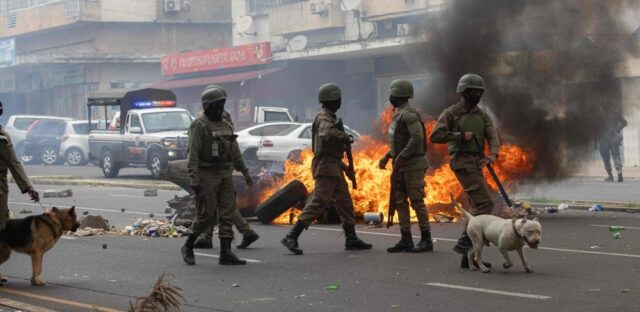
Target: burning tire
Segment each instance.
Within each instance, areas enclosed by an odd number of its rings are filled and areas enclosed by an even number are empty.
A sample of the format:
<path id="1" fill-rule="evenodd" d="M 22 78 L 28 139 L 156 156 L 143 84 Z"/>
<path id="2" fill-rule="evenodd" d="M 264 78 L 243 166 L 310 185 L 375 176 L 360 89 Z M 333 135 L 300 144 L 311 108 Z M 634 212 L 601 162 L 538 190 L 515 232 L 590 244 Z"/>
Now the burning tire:
<path id="1" fill-rule="evenodd" d="M 268 224 L 285 212 L 291 207 L 294 206 L 300 202 L 304 202 L 308 195 L 308 191 L 302 182 L 294 180 L 279 190 L 271 196 L 259 206 L 256 208 L 255 213 L 258 219 L 264 224 Z"/>

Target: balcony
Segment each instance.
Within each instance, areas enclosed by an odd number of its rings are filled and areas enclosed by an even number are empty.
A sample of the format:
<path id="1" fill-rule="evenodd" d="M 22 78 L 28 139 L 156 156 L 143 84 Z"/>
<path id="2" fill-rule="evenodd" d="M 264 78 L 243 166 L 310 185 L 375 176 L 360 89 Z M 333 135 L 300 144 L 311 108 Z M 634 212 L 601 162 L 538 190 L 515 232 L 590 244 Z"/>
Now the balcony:
<path id="1" fill-rule="evenodd" d="M 403 17 L 413 16 L 430 12 L 442 10 L 449 0 L 368 0 L 366 1 L 362 1 L 362 10 L 366 17 L 365 19 L 372 22 Z"/>
<path id="2" fill-rule="evenodd" d="M 345 26 L 344 15 L 340 8 L 340 0 L 309 0 L 285 5 L 269 9 L 269 23 L 271 35 L 282 35 L 299 33 L 336 28 L 341 28 Z"/>

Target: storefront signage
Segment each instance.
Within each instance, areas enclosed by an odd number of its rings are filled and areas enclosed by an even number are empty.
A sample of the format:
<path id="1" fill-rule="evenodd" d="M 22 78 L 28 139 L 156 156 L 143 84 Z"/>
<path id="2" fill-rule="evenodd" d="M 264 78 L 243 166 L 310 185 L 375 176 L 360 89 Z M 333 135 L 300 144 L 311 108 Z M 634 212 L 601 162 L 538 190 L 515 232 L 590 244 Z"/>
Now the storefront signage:
<path id="1" fill-rule="evenodd" d="M 263 42 L 259 43 L 243 45 L 229 48 L 210 49 L 165 56 L 161 58 L 161 69 L 164 76 L 217 70 L 219 69 L 240 67 L 261 64 L 266 64 L 271 62 L 271 47 L 270 42 Z"/>

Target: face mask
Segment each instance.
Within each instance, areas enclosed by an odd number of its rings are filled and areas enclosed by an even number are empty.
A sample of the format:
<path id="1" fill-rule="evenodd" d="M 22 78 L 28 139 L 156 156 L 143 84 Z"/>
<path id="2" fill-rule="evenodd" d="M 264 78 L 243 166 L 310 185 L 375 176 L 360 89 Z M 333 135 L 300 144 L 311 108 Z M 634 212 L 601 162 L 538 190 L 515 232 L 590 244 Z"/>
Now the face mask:
<path id="1" fill-rule="evenodd" d="M 211 104 L 208 109 L 204 111 L 204 114 L 212 121 L 221 121 L 224 110 L 224 105 L 217 105 Z"/>
<path id="2" fill-rule="evenodd" d="M 0 104 L 0 117 L 3 113 L 3 106 L 1 101 Z"/>
<path id="3" fill-rule="evenodd" d="M 327 102 L 323 104 L 323 106 L 332 112 L 335 113 L 340 109 L 341 105 L 341 100 L 336 100 L 338 101 Z"/>
<path id="4" fill-rule="evenodd" d="M 472 106 L 472 107 L 477 105 L 480 101 L 482 96 L 483 95 L 479 94 L 463 93 L 462 95 L 468 105 Z"/>
<path id="5" fill-rule="evenodd" d="M 396 108 L 397 108 L 403 104 L 404 102 L 401 98 L 393 97 L 395 96 L 390 96 L 389 101 L 395 109 Z"/>

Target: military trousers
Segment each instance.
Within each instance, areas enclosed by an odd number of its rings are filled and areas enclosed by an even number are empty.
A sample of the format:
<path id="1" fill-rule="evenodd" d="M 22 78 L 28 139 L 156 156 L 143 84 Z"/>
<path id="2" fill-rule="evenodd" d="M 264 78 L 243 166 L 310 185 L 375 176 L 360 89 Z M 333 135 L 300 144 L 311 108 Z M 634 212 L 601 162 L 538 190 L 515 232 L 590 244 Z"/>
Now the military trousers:
<path id="1" fill-rule="evenodd" d="M 197 207 L 196 217 L 191 226 L 191 233 L 198 235 L 213 227 L 217 221 L 219 228 L 219 238 L 234 238 L 234 233 L 232 228 L 233 222 L 236 196 L 233 184 L 232 170 L 217 170 L 200 167 L 200 195 L 203 203 Z"/>
<path id="2" fill-rule="evenodd" d="M 315 188 L 311 200 L 304 208 L 298 219 L 307 227 L 329 206 L 332 200 L 335 200 L 335 204 L 337 212 L 341 220 L 343 226 L 353 226 L 355 223 L 355 216 L 353 202 L 345 178 L 342 176 L 317 176 L 315 179 Z"/>
<path id="3" fill-rule="evenodd" d="M 0 231 L 4 230 L 5 227 L 9 218 L 9 214 L 8 201 L 9 196 L 8 192 L 2 192 L 0 195 Z"/>
<path id="4" fill-rule="evenodd" d="M 240 233 L 243 234 L 248 231 L 252 230 L 249 224 L 242 216 L 234 202 L 234 213 L 232 219 L 233 224 Z M 195 201 L 196 207 L 196 211 L 199 211 L 201 206 L 204 205 L 204 199 L 201 193 L 195 197 Z M 212 222 L 205 232 L 207 237 L 212 237 L 214 229 L 215 222 Z M 217 210 L 212 217 L 214 221 L 217 220 Z"/>
<path id="5" fill-rule="evenodd" d="M 487 185 L 481 168 L 461 168 L 454 170 L 454 172 L 459 182 L 462 186 L 471 203 L 472 207 L 470 213 L 475 216 L 478 215 L 491 214 L 494 204 L 491 193 Z"/>
<path id="6" fill-rule="evenodd" d="M 428 211 L 424 201 L 425 197 L 425 169 L 414 169 L 399 173 L 396 181 L 395 192 L 396 208 L 401 231 L 410 231 L 411 227 L 410 219 L 409 202 L 415 212 L 421 232 L 430 230 Z"/>
<path id="7" fill-rule="evenodd" d="M 615 169 L 618 173 L 622 173 L 622 161 L 620 152 L 621 148 L 620 144 L 610 143 L 599 143 L 599 150 L 607 173 L 611 173 L 612 169 L 610 160 L 612 157 Z"/>

